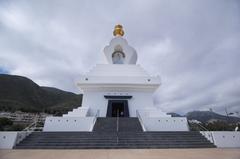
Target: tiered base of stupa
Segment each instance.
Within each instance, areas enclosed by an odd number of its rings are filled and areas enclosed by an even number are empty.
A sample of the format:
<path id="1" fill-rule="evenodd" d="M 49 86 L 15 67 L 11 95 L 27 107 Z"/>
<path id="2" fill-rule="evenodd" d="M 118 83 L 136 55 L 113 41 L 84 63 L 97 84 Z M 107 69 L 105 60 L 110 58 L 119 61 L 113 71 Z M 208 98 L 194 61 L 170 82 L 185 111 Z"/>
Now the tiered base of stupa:
<path id="1" fill-rule="evenodd" d="M 161 82 L 159 76 L 151 76 L 139 65 L 123 64 L 125 65 L 117 64 L 98 64 L 86 74 L 81 76 L 77 84 L 84 93 L 83 97 L 82 106 L 75 109 L 62 116 L 64 117 L 48 117 L 45 122 L 44 131 L 92 131 L 97 117 L 138 117 L 142 127 L 143 131 L 188 131 L 187 119 L 184 117 L 172 117 L 163 112 L 153 104 L 152 95 L 159 86 Z"/>

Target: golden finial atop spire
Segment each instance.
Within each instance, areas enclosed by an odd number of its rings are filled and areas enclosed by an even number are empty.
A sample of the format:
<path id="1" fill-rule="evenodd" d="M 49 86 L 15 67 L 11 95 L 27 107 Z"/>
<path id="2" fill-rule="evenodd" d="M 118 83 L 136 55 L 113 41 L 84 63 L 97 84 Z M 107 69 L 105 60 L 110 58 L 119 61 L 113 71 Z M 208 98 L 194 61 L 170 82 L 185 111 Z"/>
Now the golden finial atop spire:
<path id="1" fill-rule="evenodd" d="M 123 28 L 122 25 L 119 24 L 115 26 L 113 33 L 114 36 L 123 36 L 124 34 Z"/>

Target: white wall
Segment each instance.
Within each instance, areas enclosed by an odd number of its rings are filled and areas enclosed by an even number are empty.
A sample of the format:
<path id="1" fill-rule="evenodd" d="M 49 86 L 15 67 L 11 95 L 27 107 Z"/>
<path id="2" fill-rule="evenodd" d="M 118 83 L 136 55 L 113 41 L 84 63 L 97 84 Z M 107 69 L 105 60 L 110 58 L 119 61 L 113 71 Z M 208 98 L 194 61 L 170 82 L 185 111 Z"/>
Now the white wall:
<path id="1" fill-rule="evenodd" d="M 140 109 L 137 110 L 140 116 L 141 114 L 141 117 L 171 117 L 171 115 L 167 115 L 167 114 L 161 111 L 162 110 L 156 107 L 154 108 Z"/>
<path id="2" fill-rule="evenodd" d="M 68 112 L 67 114 L 63 114 L 63 117 L 86 117 L 88 114 L 89 108 L 87 107 L 79 107 L 75 109 L 73 109 L 73 110 Z"/>
<path id="3" fill-rule="evenodd" d="M 104 98 L 104 95 L 108 95 L 108 94 L 121 96 L 126 94 L 132 96 L 132 98 L 128 99 L 129 111 L 130 117 L 136 117 L 136 109 L 143 109 L 155 107 L 153 105 L 153 94 L 160 85 L 161 84 L 161 80 L 159 76 L 151 76 L 139 65 L 130 65 L 126 64 L 122 65 L 108 64 L 99 64 L 94 67 L 88 72 L 84 75 L 81 76 L 77 83 L 78 87 L 83 91 L 83 96 L 82 107 L 90 107 L 90 114 L 94 114 L 98 109 L 100 112 L 100 116 L 105 117 L 107 112 L 108 100 Z"/>
<path id="4" fill-rule="evenodd" d="M 91 108 L 90 109 L 91 114 L 97 113 L 95 112 L 98 110 L 100 110 L 100 116 L 102 117 L 106 117 L 108 104 L 108 99 L 105 98 L 104 95 L 109 95 L 109 93 L 112 95 L 121 95 L 119 94 L 125 95 L 124 93 L 116 91 L 117 92 L 111 91 L 113 92 L 97 91 L 85 91 L 83 97 L 83 99 L 82 106 L 87 107 Z M 138 92 L 130 91 L 126 93 L 128 94 L 127 95 L 132 96 L 132 98 L 128 100 L 129 113 L 130 117 L 136 117 L 136 110 L 143 109 L 155 108 L 155 106 L 153 104 L 152 96 L 153 92 L 149 91 Z"/>
<path id="5" fill-rule="evenodd" d="M 187 120 L 185 117 L 142 117 L 142 121 L 147 132 L 148 131 L 189 131 Z"/>
<path id="6" fill-rule="evenodd" d="M 101 117 L 105 117 L 106 116 L 108 100 L 104 98 L 104 93 L 102 92 L 98 92 L 86 91 L 88 92 L 84 92 L 83 97 L 82 106 L 87 107 L 88 107 L 91 109 L 89 110 L 92 115 L 98 110 L 100 111 L 100 115 Z"/>
<path id="7" fill-rule="evenodd" d="M 44 126 L 43 131 L 92 131 L 93 125 L 95 122 L 96 117 L 47 117 L 45 121 L 45 122 Z"/>
<path id="8" fill-rule="evenodd" d="M 222 148 L 240 148 L 240 132 L 230 131 L 212 131 L 208 132 L 206 131 L 204 132 L 205 131 L 201 132 L 205 137 L 209 139 L 209 141 L 213 142 L 217 147 Z"/>
<path id="9" fill-rule="evenodd" d="M 18 132 L 0 132 L 0 149 L 12 149 L 16 142 Z"/>
<path id="10" fill-rule="evenodd" d="M 31 134 L 31 131 L 18 131 L 20 132 L 14 131 L 15 132 L 11 131 L 12 132 L 8 131 L 3 131 L 1 132 L 0 133 L 0 149 L 12 149 L 16 144 L 20 142 L 26 137 L 30 134 Z"/>
<path id="11" fill-rule="evenodd" d="M 131 98 L 133 99 L 129 99 L 128 105 L 129 103 L 129 109 L 130 117 L 136 117 L 136 111 L 140 109 L 155 108 L 155 106 L 153 104 L 153 96 L 152 98 L 153 92 L 150 92 L 146 91 L 144 92 L 133 92 L 131 93 L 133 97 Z"/>

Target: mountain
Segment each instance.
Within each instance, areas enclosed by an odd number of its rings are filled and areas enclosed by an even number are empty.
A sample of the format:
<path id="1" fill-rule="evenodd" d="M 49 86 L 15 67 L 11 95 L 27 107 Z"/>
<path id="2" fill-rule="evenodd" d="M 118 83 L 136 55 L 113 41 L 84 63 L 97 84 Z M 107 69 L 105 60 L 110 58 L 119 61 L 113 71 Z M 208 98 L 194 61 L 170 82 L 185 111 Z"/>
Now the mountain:
<path id="1" fill-rule="evenodd" d="M 189 112 L 185 115 L 188 119 L 189 120 L 197 120 L 202 122 L 203 123 L 210 122 L 208 121 L 218 120 L 227 122 L 232 123 L 240 122 L 240 118 L 231 116 L 227 117 L 227 116 L 222 115 L 209 111 L 191 111 L 193 112 Z"/>
<path id="2" fill-rule="evenodd" d="M 182 115 L 172 112 L 166 114 L 173 116 L 171 117 L 187 117 L 188 120 L 197 120 L 203 123 L 205 123 L 218 120 L 219 121 L 223 121 L 231 123 L 235 123 L 240 122 L 240 118 L 231 116 L 226 116 L 222 115 L 209 111 L 194 111 L 186 113 L 186 115 Z"/>
<path id="3" fill-rule="evenodd" d="M 10 111 L 14 111 L 19 110 L 27 112 L 42 112 L 44 111 L 50 113 L 63 113 L 73 109 L 74 108 L 81 105 L 82 99 L 82 95 L 78 95 L 73 93 L 64 91 L 56 88 L 48 87 L 42 87 L 38 85 L 31 80 L 25 77 L 12 75 L 0 74 L 0 110 Z"/>

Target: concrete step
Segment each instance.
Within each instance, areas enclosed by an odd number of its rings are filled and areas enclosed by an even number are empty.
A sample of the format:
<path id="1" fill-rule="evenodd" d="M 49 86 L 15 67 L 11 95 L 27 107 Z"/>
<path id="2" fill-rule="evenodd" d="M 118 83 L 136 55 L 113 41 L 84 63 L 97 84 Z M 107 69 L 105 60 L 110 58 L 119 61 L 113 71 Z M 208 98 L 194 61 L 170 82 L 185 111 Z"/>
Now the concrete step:
<path id="1" fill-rule="evenodd" d="M 216 147 L 198 132 L 193 132 L 189 131 L 183 132 L 143 132 L 141 125 L 138 118 L 97 118 L 97 120 L 93 130 L 93 132 L 34 132 L 26 138 L 21 142 L 14 147 L 17 149 L 114 149 L 127 148 L 131 149 L 138 148 L 209 148 Z"/>
<path id="2" fill-rule="evenodd" d="M 151 141 L 163 141 L 161 142 L 170 141 L 190 141 L 188 142 L 193 141 L 207 141 L 209 140 L 200 138 L 196 139 L 184 139 L 186 138 L 182 139 L 158 139 L 160 138 L 156 139 L 152 138 L 153 139 L 144 139 L 128 138 L 129 139 L 123 138 L 105 138 L 107 139 L 97 138 L 94 139 L 90 138 L 85 138 L 81 139 L 60 139 L 54 140 L 44 139 L 38 140 L 40 139 L 29 140 L 23 141 L 26 142 L 40 142 L 38 141 L 45 142 L 72 142 L 89 141 L 107 141 L 116 140 L 116 139 L 120 141 L 140 141 L 144 142 Z"/>
<path id="3" fill-rule="evenodd" d="M 53 133 L 37 132 L 39 133 L 34 133 L 29 136 L 14 148 L 21 149 L 79 149 L 88 149 L 93 148 L 100 149 L 109 148 L 107 149 L 116 148 L 210 148 L 215 146 L 211 143 L 199 133 L 195 133 L 189 132 L 190 138 L 187 134 L 187 132 L 182 132 L 184 134 L 183 137 L 178 137 L 181 136 L 181 132 L 179 132 L 172 136 L 168 136 L 167 139 L 161 135 L 166 133 L 156 132 L 148 134 L 148 132 L 142 132 L 142 135 L 150 135 L 146 138 L 135 137 L 135 133 L 111 133 L 112 135 L 111 137 L 105 136 L 102 138 L 103 134 L 99 135 L 99 136 L 93 132 L 91 133 L 78 132 L 82 136 L 79 138 L 69 138 L 67 137 L 73 133 L 64 133 L 66 136 L 60 133 L 60 137 L 56 132 L 54 138 L 51 137 Z M 153 134 L 155 136 L 150 136 Z M 195 136 L 192 135 L 195 134 Z"/>
<path id="4" fill-rule="evenodd" d="M 192 145 L 188 144 L 190 145 L 140 145 L 142 146 L 138 145 L 113 145 L 105 146 L 101 145 L 97 146 L 96 145 L 92 146 L 85 146 L 87 145 L 81 146 L 45 146 L 47 145 L 41 146 L 20 146 L 15 148 L 18 149 L 158 149 L 165 148 L 163 149 L 170 148 L 215 148 L 215 146 L 213 145 Z"/>
<path id="5" fill-rule="evenodd" d="M 117 132 L 115 131 L 122 132 L 141 132 L 143 131 L 140 123 L 138 118 L 134 118 L 118 117 L 120 118 L 113 117 L 110 117 L 106 118 L 97 118 L 97 120 L 93 129 L 94 132 Z"/>

